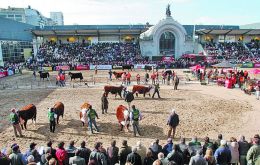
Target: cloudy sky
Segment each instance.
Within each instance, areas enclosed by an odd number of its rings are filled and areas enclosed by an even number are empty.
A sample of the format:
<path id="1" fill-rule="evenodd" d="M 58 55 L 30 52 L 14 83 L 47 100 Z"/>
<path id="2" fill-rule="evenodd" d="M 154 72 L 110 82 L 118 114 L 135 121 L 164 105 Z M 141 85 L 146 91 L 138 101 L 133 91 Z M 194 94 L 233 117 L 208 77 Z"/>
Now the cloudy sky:
<path id="1" fill-rule="evenodd" d="M 29 5 L 33 8 L 41 12 L 44 16 L 49 17 L 49 12 L 54 11 L 61 11 L 64 15 L 64 21 L 66 25 L 77 24 L 87 25 L 100 24 L 144 24 L 148 22 L 151 24 L 156 24 L 161 19 L 165 17 L 165 10 L 167 3 L 171 4 L 171 9 L 173 18 L 183 24 L 207 24 L 230 25 L 241 25 L 260 22 L 260 0 L 0 0 L 0 8 L 7 8 L 8 6 L 15 7 L 26 7 Z"/>

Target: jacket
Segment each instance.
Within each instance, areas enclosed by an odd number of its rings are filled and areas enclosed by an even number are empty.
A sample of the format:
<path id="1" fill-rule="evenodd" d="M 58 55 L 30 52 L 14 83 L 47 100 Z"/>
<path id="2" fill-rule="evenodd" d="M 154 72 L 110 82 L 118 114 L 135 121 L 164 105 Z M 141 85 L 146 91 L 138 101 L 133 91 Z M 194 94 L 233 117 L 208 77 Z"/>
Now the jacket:
<path id="1" fill-rule="evenodd" d="M 178 126 L 179 122 L 179 117 L 176 113 L 174 114 L 169 116 L 167 124 L 168 125 L 172 127 L 174 127 Z"/>
<path id="2" fill-rule="evenodd" d="M 128 154 L 129 154 L 133 151 L 131 151 L 131 147 L 127 146 L 123 146 L 122 148 L 121 146 L 119 153 L 119 157 L 120 165 L 125 165 Z"/>
<path id="3" fill-rule="evenodd" d="M 85 160 L 85 159 L 78 156 L 73 156 L 75 157 L 71 157 L 69 160 L 69 165 L 75 165 L 73 164 L 78 165 L 86 165 Z"/>
<path id="4" fill-rule="evenodd" d="M 214 156 L 216 160 L 216 163 L 222 165 L 226 165 L 230 163 L 231 159 L 231 152 L 228 147 L 221 146 L 215 151 Z"/>
<path id="5" fill-rule="evenodd" d="M 58 163 L 58 165 L 63 165 L 64 162 L 68 162 L 68 157 L 67 152 L 63 149 L 59 149 L 59 147 L 56 151 L 56 156 Z"/>
<path id="6" fill-rule="evenodd" d="M 9 156 L 10 161 L 11 159 L 11 164 L 14 165 L 26 165 L 26 161 L 22 154 L 20 153 L 14 152 L 10 155 Z"/>
<path id="7" fill-rule="evenodd" d="M 135 153 L 131 152 L 133 153 L 128 154 L 127 159 L 128 162 L 132 163 L 132 165 L 142 165 L 142 163 L 141 156 L 139 154 Z"/>
<path id="8" fill-rule="evenodd" d="M 260 158 L 260 145 L 256 145 L 256 144 L 254 145 L 248 150 L 246 158 L 248 162 L 248 164 L 254 164 L 257 159 L 258 159 L 259 156 Z"/>

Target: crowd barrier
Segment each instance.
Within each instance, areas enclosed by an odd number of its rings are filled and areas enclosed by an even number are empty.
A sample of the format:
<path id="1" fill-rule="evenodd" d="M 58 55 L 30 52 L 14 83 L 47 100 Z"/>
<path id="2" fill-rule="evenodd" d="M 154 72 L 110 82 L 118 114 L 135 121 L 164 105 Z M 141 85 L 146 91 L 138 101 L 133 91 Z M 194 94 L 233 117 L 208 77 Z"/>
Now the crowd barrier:
<path id="1" fill-rule="evenodd" d="M 6 71 L 0 71 L 0 78 L 8 76 L 8 72 Z"/>
<path id="2" fill-rule="evenodd" d="M 90 70 L 93 70 L 97 67 L 98 70 L 108 70 L 112 69 L 112 65 L 90 65 Z"/>

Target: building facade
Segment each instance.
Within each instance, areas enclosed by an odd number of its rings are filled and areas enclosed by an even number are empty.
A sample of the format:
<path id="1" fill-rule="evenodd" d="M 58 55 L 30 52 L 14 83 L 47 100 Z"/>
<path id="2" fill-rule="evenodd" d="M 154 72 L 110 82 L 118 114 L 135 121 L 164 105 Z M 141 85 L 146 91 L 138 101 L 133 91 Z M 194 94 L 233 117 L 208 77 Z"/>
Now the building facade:
<path id="1" fill-rule="evenodd" d="M 64 25 L 64 21 L 63 14 L 62 12 L 50 12 L 50 17 L 56 24 L 57 25 Z"/>

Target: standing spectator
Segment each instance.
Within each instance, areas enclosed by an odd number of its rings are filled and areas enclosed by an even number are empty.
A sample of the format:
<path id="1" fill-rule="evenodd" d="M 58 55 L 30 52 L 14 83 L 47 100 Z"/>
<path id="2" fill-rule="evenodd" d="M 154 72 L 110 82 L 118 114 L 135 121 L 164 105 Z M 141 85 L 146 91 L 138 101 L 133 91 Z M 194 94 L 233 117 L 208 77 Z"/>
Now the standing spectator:
<path id="1" fill-rule="evenodd" d="M 156 92 L 157 94 L 159 99 L 160 98 L 161 98 L 159 93 L 159 89 L 160 89 L 159 83 L 158 83 L 154 85 L 154 92 L 152 96 L 153 99 Z"/>
<path id="2" fill-rule="evenodd" d="M 91 151 L 89 148 L 86 148 L 86 143 L 87 142 L 83 141 L 82 140 L 81 145 L 79 149 L 80 151 L 79 156 L 85 159 L 86 164 L 88 164 L 89 160 L 89 158 Z"/>
<path id="3" fill-rule="evenodd" d="M 183 160 L 184 164 L 189 164 L 190 159 L 190 155 L 188 149 L 189 148 L 187 144 L 186 143 L 186 139 L 182 137 L 181 136 L 180 143 L 178 144 L 181 151 L 183 155 Z"/>
<path id="4" fill-rule="evenodd" d="M 126 75 L 127 85 L 130 85 L 131 81 L 131 75 L 129 71 Z"/>
<path id="5" fill-rule="evenodd" d="M 91 153 L 89 158 L 89 162 L 94 162 L 95 164 L 96 165 L 107 165 L 107 161 L 105 155 L 101 152 L 102 150 L 102 143 L 100 142 L 96 142 L 94 148 L 94 149 Z"/>
<path id="6" fill-rule="evenodd" d="M 101 98 L 102 108 L 101 106 L 102 110 L 102 114 L 107 113 L 108 105 L 108 101 L 106 93 L 103 93 L 102 97 Z"/>
<path id="7" fill-rule="evenodd" d="M 111 146 L 107 148 L 108 162 L 109 160 L 110 165 L 113 165 L 119 162 L 118 157 L 119 148 L 116 146 L 116 142 L 115 140 L 111 142 Z"/>
<path id="8" fill-rule="evenodd" d="M 156 139 L 152 144 L 150 147 L 151 152 L 152 151 L 154 161 L 156 158 L 157 160 L 158 154 L 158 153 L 162 152 L 162 147 L 159 143 L 159 139 Z"/>
<path id="9" fill-rule="evenodd" d="M 141 156 L 137 153 L 135 152 L 137 152 L 137 148 L 135 146 L 133 149 L 132 147 L 132 151 L 129 155 L 128 153 L 127 160 L 127 162 L 129 162 L 133 165 L 142 165 L 142 161 Z"/>
<path id="10" fill-rule="evenodd" d="M 19 118 L 17 113 L 16 112 L 15 108 L 12 108 L 11 110 L 11 114 L 9 115 L 9 119 L 13 127 L 14 131 L 15 137 L 18 137 L 17 130 L 18 132 L 21 138 L 22 137 L 23 137 L 20 124 L 19 123 Z"/>
<path id="11" fill-rule="evenodd" d="M 40 159 L 40 155 L 36 149 L 35 148 L 35 147 L 37 144 L 33 142 L 31 143 L 30 144 L 29 149 L 25 152 L 24 156 L 27 161 L 28 156 L 32 155 L 36 157 L 33 157 L 36 159 L 37 158 L 38 161 Z"/>
<path id="12" fill-rule="evenodd" d="M 167 155 L 167 159 L 170 161 L 172 161 L 176 163 L 178 165 L 183 165 L 184 163 L 183 159 L 183 155 L 179 150 L 178 145 L 174 144 L 173 147 L 172 151 Z"/>
<path id="13" fill-rule="evenodd" d="M 68 154 L 68 156 L 69 158 L 75 156 L 75 150 L 78 149 L 74 146 L 75 142 L 74 141 L 70 141 L 69 145 L 66 149 L 66 151 Z"/>
<path id="14" fill-rule="evenodd" d="M 221 165 L 228 165 L 230 163 L 231 159 L 231 153 L 230 149 L 226 146 L 227 144 L 226 140 L 221 140 L 220 143 L 220 147 L 215 151 L 214 155 L 216 162 L 216 164 Z"/>
<path id="15" fill-rule="evenodd" d="M 169 162 L 167 158 L 165 158 L 163 153 L 160 152 L 158 155 L 158 159 L 162 164 L 163 165 L 168 165 Z"/>
<path id="16" fill-rule="evenodd" d="M 215 153 L 215 152 L 220 146 L 220 142 L 222 139 L 222 134 L 218 134 L 218 139 L 214 142 L 214 146 L 213 153 Z"/>
<path id="17" fill-rule="evenodd" d="M 136 76 L 136 80 L 138 85 L 140 84 L 140 74 L 137 74 Z"/>
<path id="18" fill-rule="evenodd" d="M 14 144 L 10 147 L 12 148 L 12 154 L 9 155 L 9 159 L 11 160 L 11 164 L 14 165 L 26 165 L 26 161 L 22 154 L 21 154 L 19 150 L 19 146 L 16 144 Z"/>
<path id="19" fill-rule="evenodd" d="M 210 148 L 209 147 L 206 151 L 205 156 L 204 157 L 208 164 L 209 165 L 215 165 L 216 163 L 215 159 L 213 155 L 213 150 Z"/>
<path id="20" fill-rule="evenodd" d="M 28 164 L 26 165 L 36 165 L 37 164 L 34 159 L 34 157 L 35 156 L 32 155 L 28 156 L 27 160 Z"/>
<path id="21" fill-rule="evenodd" d="M 58 165 L 65 165 L 63 164 L 67 165 L 69 161 L 67 152 L 66 151 L 64 148 L 64 144 L 65 144 L 64 142 L 60 142 L 58 145 L 58 148 L 56 150 L 56 156 L 58 163 Z"/>
<path id="22" fill-rule="evenodd" d="M 198 150 L 196 153 L 196 155 L 191 157 L 189 164 L 190 165 L 207 165 L 207 162 L 202 155 L 202 150 Z"/>
<path id="23" fill-rule="evenodd" d="M 123 139 L 122 146 L 120 149 L 119 153 L 119 157 L 120 165 L 125 165 L 128 154 L 132 153 L 131 152 L 131 146 L 130 148 L 127 144 L 127 142 L 128 141 L 124 140 Z"/>
<path id="24" fill-rule="evenodd" d="M 112 81 L 112 70 L 110 69 L 108 73 L 109 75 L 109 80 Z"/>
<path id="25" fill-rule="evenodd" d="M 144 158 L 146 155 L 147 150 L 145 146 L 142 145 L 141 141 L 138 141 L 136 145 L 137 150 L 136 153 L 138 153 L 141 157 L 143 163 Z"/>
<path id="26" fill-rule="evenodd" d="M 47 147 L 45 149 L 45 153 L 47 153 L 47 150 L 50 150 L 50 152 L 53 158 L 56 158 L 56 149 L 52 148 L 52 141 L 48 141 L 47 143 Z"/>
<path id="27" fill-rule="evenodd" d="M 246 156 L 250 146 L 249 147 L 249 143 L 245 140 L 245 136 L 241 135 L 240 138 L 239 142 L 238 140 L 239 149 L 238 147 L 239 151 L 239 161 L 240 165 L 245 165 L 247 164 L 246 160 Z"/>
<path id="28" fill-rule="evenodd" d="M 174 90 L 178 90 L 177 89 L 179 83 L 179 79 L 177 75 L 175 75 L 173 79 Z"/>
<path id="29" fill-rule="evenodd" d="M 49 110 L 47 116 L 49 120 L 50 124 L 50 132 L 54 133 L 55 132 L 55 128 L 56 124 L 55 117 L 54 108 L 49 108 Z"/>
<path id="30" fill-rule="evenodd" d="M 171 134 L 172 134 L 172 138 L 174 138 L 176 130 L 176 128 L 179 124 L 179 117 L 175 111 L 175 109 L 172 109 L 171 113 L 168 119 L 167 124 L 169 126 L 168 133 L 168 138 L 171 138 Z"/>
<path id="31" fill-rule="evenodd" d="M 202 146 L 203 150 L 203 155 L 205 155 L 207 149 L 209 148 L 213 149 L 213 143 L 211 142 L 210 141 L 209 137 L 205 137 L 204 140 L 204 145 Z"/>
<path id="32" fill-rule="evenodd" d="M 172 151 L 173 147 L 173 143 L 171 138 L 168 138 L 167 143 L 163 148 L 162 150 L 165 156 L 166 156 Z"/>
<path id="33" fill-rule="evenodd" d="M 259 138 L 255 137 L 253 139 L 253 146 L 251 146 L 247 153 L 246 159 L 249 165 L 254 165 L 256 161 L 260 155 L 260 151 Z"/>
<path id="34" fill-rule="evenodd" d="M 234 165 L 238 164 L 239 160 L 239 152 L 238 148 L 239 146 L 236 139 L 233 137 L 231 137 L 230 142 L 229 141 L 228 146 L 231 152 L 231 162 L 229 162 L 233 165 Z"/>
<path id="35" fill-rule="evenodd" d="M 149 80 L 149 74 L 150 73 L 146 72 L 145 77 L 145 84 L 148 84 Z"/>
<path id="36" fill-rule="evenodd" d="M 0 151 L 0 164 L 3 165 L 10 165 L 11 161 L 8 156 Z"/>
<path id="37" fill-rule="evenodd" d="M 152 165 L 154 161 L 153 155 L 151 150 L 149 148 L 147 152 L 146 151 L 146 156 L 144 158 L 143 165 Z"/>
<path id="38" fill-rule="evenodd" d="M 260 90 L 260 86 L 258 84 L 255 89 L 256 90 L 255 95 L 256 95 L 256 99 L 259 100 Z"/>
<path id="39" fill-rule="evenodd" d="M 190 141 L 188 145 L 189 147 L 189 152 L 191 156 L 194 156 L 197 152 L 197 151 L 201 149 L 201 144 L 198 140 L 196 136 L 192 137 L 191 143 Z"/>
<path id="40" fill-rule="evenodd" d="M 69 159 L 69 165 L 86 165 L 85 159 L 80 157 L 79 154 L 80 156 L 80 150 L 76 149 L 75 152 L 75 156 L 70 158 Z"/>
<path id="41" fill-rule="evenodd" d="M 136 109 L 135 105 L 132 105 L 132 110 L 130 114 L 130 119 L 132 123 L 134 132 L 134 136 L 136 136 L 136 133 L 140 134 L 138 135 L 141 136 L 139 125 L 139 120 L 143 119 L 142 118 L 142 115 L 140 111 L 137 109 Z"/>
<path id="42" fill-rule="evenodd" d="M 91 108 L 93 107 L 92 106 L 91 104 L 87 113 L 88 120 L 88 124 L 90 128 L 92 135 L 93 133 L 93 129 L 92 124 L 93 124 L 97 132 L 99 132 L 99 130 L 97 126 L 95 118 L 99 119 L 99 118 L 95 110 Z"/>

